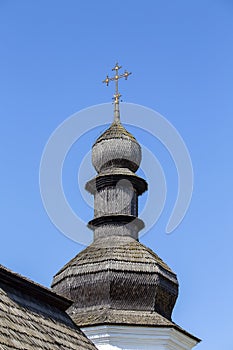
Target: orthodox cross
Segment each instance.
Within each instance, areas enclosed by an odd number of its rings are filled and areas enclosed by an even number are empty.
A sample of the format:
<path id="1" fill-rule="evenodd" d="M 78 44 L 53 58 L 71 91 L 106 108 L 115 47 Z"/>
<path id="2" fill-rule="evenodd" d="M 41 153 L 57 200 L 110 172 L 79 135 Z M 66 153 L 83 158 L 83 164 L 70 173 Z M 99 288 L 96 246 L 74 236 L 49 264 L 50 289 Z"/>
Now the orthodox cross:
<path id="1" fill-rule="evenodd" d="M 119 100 L 121 96 L 118 89 L 118 80 L 122 78 L 125 78 L 127 81 L 128 76 L 133 73 L 127 71 L 126 69 L 123 74 L 119 74 L 118 72 L 122 67 L 123 66 L 119 66 L 117 62 L 114 67 L 113 66 L 112 71 L 115 71 L 115 75 L 114 77 L 110 77 L 107 75 L 105 80 L 103 80 L 103 83 L 106 83 L 107 87 L 108 86 L 110 81 L 115 81 L 115 93 L 113 98 L 114 100 L 114 120 L 115 122 L 119 122 Z"/>

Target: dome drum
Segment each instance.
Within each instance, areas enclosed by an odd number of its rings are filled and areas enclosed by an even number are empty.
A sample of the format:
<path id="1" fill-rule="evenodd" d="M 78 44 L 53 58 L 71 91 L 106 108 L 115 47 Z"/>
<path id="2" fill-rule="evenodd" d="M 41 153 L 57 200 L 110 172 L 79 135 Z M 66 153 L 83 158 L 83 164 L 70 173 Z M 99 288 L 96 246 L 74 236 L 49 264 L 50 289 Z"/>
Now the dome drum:
<path id="1" fill-rule="evenodd" d="M 94 217 L 99 217 L 103 215 L 111 215 L 115 214 L 132 215 L 137 216 L 138 212 L 137 199 L 137 194 L 129 181 L 122 180 L 117 187 L 113 187 L 109 186 L 98 191 L 96 191 L 94 198 Z"/>

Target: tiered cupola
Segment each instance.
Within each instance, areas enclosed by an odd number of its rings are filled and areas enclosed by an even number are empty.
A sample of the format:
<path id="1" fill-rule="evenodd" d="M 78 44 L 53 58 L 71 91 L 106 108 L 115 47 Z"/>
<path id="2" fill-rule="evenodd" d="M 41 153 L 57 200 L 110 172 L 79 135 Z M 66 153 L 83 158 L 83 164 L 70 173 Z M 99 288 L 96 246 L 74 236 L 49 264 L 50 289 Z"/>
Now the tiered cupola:
<path id="1" fill-rule="evenodd" d="M 171 315 L 178 293 L 178 284 L 176 276 L 164 262 L 152 251 L 138 242 L 138 233 L 144 226 L 143 221 L 138 218 L 138 198 L 147 188 L 147 182 L 135 174 L 141 162 L 141 148 L 135 138 L 120 123 L 118 80 L 123 77 L 127 79 L 129 72 L 119 75 L 118 71 L 121 67 L 116 64 L 114 68 L 116 75 L 112 78 L 107 77 L 104 82 L 108 84 L 113 79 L 116 83 L 116 91 L 114 97 L 114 120 L 110 127 L 97 139 L 92 148 L 92 163 L 97 172 L 97 176 L 86 184 L 86 188 L 94 197 L 94 219 L 90 221 L 88 225 L 94 232 L 93 243 L 80 253 L 59 271 L 53 279 L 52 288 L 57 292 L 69 298 L 74 302 L 69 311 L 71 318 L 81 326 L 95 325 L 100 323 L 123 324 L 153 325 L 166 322 L 171 319 Z"/>

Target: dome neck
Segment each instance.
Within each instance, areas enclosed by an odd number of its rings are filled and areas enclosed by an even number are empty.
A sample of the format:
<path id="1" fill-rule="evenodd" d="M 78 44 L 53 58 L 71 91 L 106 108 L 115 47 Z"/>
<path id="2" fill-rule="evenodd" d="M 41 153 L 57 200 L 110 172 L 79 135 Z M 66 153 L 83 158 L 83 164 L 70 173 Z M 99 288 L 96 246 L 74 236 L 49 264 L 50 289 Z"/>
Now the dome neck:
<path id="1" fill-rule="evenodd" d="M 120 97 L 118 93 L 118 96 L 115 95 L 114 98 L 115 99 L 114 102 L 114 123 L 119 124 L 120 122 L 120 113 L 119 98 Z"/>

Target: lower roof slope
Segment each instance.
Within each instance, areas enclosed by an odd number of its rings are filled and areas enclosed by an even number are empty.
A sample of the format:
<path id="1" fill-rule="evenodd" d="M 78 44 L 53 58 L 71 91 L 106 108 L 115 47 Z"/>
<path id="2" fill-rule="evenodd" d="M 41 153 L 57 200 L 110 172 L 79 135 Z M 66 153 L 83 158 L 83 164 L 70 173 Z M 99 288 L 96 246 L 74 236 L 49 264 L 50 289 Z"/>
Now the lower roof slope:
<path id="1" fill-rule="evenodd" d="M 13 273 L 0 265 L 0 350 L 14 349 L 31 350 L 83 350 L 96 350 L 95 346 L 73 322 L 70 317 L 66 314 L 65 309 L 72 303 L 68 300 L 58 296 L 50 290 L 32 282 L 18 275 Z"/>

